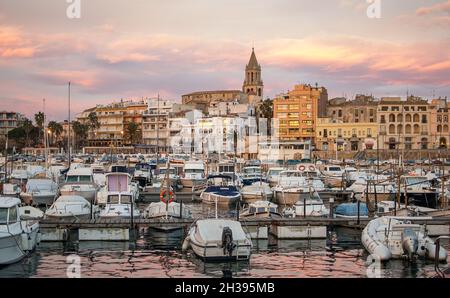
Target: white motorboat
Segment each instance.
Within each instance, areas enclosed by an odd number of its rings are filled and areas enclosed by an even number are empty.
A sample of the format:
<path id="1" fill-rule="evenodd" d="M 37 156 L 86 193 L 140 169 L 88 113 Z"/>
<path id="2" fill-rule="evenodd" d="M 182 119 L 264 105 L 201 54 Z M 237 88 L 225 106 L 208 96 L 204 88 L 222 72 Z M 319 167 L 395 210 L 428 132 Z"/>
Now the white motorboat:
<path id="1" fill-rule="evenodd" d="M 135 181 L 143 188 L 148 184 L 151 182 L 151 165 L 147 163 L 139 163 L 135 165 L 135 169 L 133 175 L 133 180 Z"/>
<path id="2" fill-rule="evenodd" d="M 210 204 L 216 204 L 222 207 L 230 207 L 237 203 L 240 199 L 241 195 L 237 188 L 233 183 L 231 177 L 227 175 L 212 175 L 208 177 L 208 182 L 209 186 L 201 193 L 200 197 L 203 203 Z"/>
<path id="3" fill-rule="evenodd" d="M 182 185 L 186 188 L 201 188 L 206 186 L 205 166 L 203 161 L 189 161 L 185 163 L 184 169 L 184 173 L 180 179 Z"/>
<path id="4" fill-rule="evenodd" d="M 447 261 L 447 251 L 441 247 L 439 253 L 439 257 L 435 255 L 436 247 L 432 239 L 427 236 L 426 225 L 411 224 L 410 220 L 419 218 L 403 217 L 389 217 L 387 216 L 374 219 L 366 226 L 362 233 L 361 242 L 374 260 L 387 261 L 391 259 L 403 258 L 405 257 L 412 259 L 417 256 L 429 259 L 435 260 L 435 257 L 440 261 Z"/>
<path id="5" fill-rule="evenodd" d="M 240 214 L 240 218 L 281 218 L 281 214 L 278 211 L 278 205 L 275 204 L 268 201 L 254 201 L 256 202 L 249 203 L 247 207 L 243 209 L 243 210 Z"/>
<path id="6" fill-rule="evenodd" d="M 79 167 L 77 168 L 69 170 L 64 184 L 60 187 L 60 191 L 61 195 L 77 195 L 82 197 L 92 203 L 95 202 L 96 195 L 98 187 L 94 181 L 93 172 L 91 168 L 83 167 Z"/>
<path id="7" fill-rule="evenodd" d="M 241 191 L 242 199 L 245 203 L 249 203 L 262 200 L 271 200 L 273 196 L 273 193 L 268 183 L 264 182 L 254 182 L 253 184 L 242 187 Z"/>
<path id="8" fill-rule="evenodd" d="M 3 194 L 4 196 L 13 197 L 20 197 L 20 193 L 22 192 L 21 188 L 16 184 L 8 183 L 4 184 L 3 185 Z"/>
<path id="9" fill-rule="evenodd" d="M 288 217 L 327 217 L 330 213 L 328 208 L 324 204 L 318 193 L 313 188 L 306 194 L 304 194 L 304 197 L 297 201 L 292 207 L 288 207 L 283 209 L 282 214 Z"/>
<path id="10" fill-rule="evenodd" d="M 181 206 L 181 204 L 177 202 L 171 202 L 167 203 L 161 202 L 153 202 L 144 210 L 144 218 L 153 219 L 192 219 L 192 213 L 190 207 L 185 205 Z M 154 229 L 162 230 L 167 231 L 171 231 L 176 230 L 182 228 L 179 226 L 171 226 L 169 225 L 167 226 L 162 225 L 158 227 L 154 227 Z"/>
<path id="11" fill-rule="evenodd" d="M 266 175 L 267 180 L 269 183 L 270 187 L 273 187 L 279 184 L 279 181 L 280 173 L 286 170 L 285 168 L 275 167 L 277 168 L 269 168 Z"/>
<path id="12" fill-rule="evenodd" d="M 241 176 L 242 181 L 243 185 L 250 185 L 254 183 L 255 182 L 261 181 L 265 181 L 265 179 L 263 176 L 262 172 L 262 168 L 259 166 L 247 166 L 242 169 Z"/>
<path id="13" fill-rule="evenodd" d="M 427 176 L 420 176 L 413 173 L 411 174 L 402 176 L 401 179 L 400 191 L 401 193 L 401 203 L 405 203 L 405 196 L 408 201 L 408 205 L 412 205 L 431 208 L 439 208 L 439 193 L 437 189 L 432 186 L 430 181 Z"/>
<path id="14" fill-rule="evenodd" d="M 39 223 L 36 221 L 21 220 L 19 208 L 21 202 L 19 198 L 3 197 L 0 200 L 0 265 L 5 265 L 14 263 L 19 261 L 29 253 L 34 250 L 36 246 L 40 241 L 40 234 Z"/>
<path id="15" fill-rule="evenodd" d="M 166 167 L 162 167 L 159 169 L 159 173 L 156 177 L 155 182 L 159 182 L 166 181 L 167 179 L 166 175 L 168 174 L 170 181 L 170 186 L 174 189 L 178 189 L 179 187 L 179 176 L 176 168 L 174 167 L 170 167 L 169 169 Z M 165 184 L 161 182 L 162 186 L 165 186 Z"/>
<path id="16" fill-rule="evenodd" d="M 106 184 L 98 191 L 97 196 L 97 203 L 100 207 L 106 205 L 107 201 L 108 194 L 112 192 L 122 192 L 131 193 L 136 201 L 139 197 L 139 187 L 137 182 L 133 182 L 130 174 L 126 173 L 118 172 L 110 173 L 105 174 L 105 178 Z"/>
<path id="17" fill-rule="evenodd" d="M 61 219 L 65 218 L 86 219 L 91 219 L 91 217 L 95 218 L 95 216 L 99 211 L 98 207 L 94 205 L 91 207 L 91 203 L 81 196 L 72 195 L 68 196 L 61 196 L 52 204 L 50 208 L 45 211 L 45 218 L 59 218 Z"/>
<path id="18" fill-rule="evenodd" d="M 240 222 L 231 220 L 221 219 L 204 219 L 197 221 L 192 225 L 186 238 L 183 244 L 183 250 L 186 250 L 190 247 L 196 255 L 206 261 L 214 261 L 247 260 L 250 258 L 252 246 L 252 242 L 250 238 L 243 229 Z"/>
<path id="19" fill-rule="evenodd" d="M 27 181 L 30 176 L 29 172 L 28 171 L 28 166 L 26 165 L 17 165 L 13 170 L 10 175 L 10 183 L 21 185 L 26 184 Z"/>
<path id="20" fill-rule="evenodd" d="M 294 205 L 298 200 L 302 201 L 304 197 L 308 197 L 312 188 L 317 191 L 321 191 L 325 189 L 323 183 L 320 179 L 316 179 L 305 177 L 305 175 L 302 171 L 296 170 L 289 170 L 280 173 L 279 184 L 273 188 L 275 199 L 277 204 L 285 206 L 290 206 Z"/>
<path id="21" fill-rule="evenodd" d="M 324 182 L 329 186 L 334 187 L 338 187 L 342 186 L 343 180 L 344 178 L 345 180 L 345 173 L 341 166 L 337 165 L 325 165 L 323 168 L 322 172 L 321 172 L 324 178 Z"/>
<path id="22" fill-rule="evenodd" d="M 58 191 L 58 185 L 51 179 L 29 179 L 26 185 L 26 191 L 20 194 L 20 196 L 23 202 L 28 205 L 38 205 L 36 206 L 45 205 L 43 206 L 51 205 L 54 201 L 57 195 Z"/>
<path id="23" fill-rule="evenodd" d="M 101 211 L 99 217 L 102 218 L 132 218 L 130 217 L 136 218 L 140 218 L 140 211 L 135 203 L 132 198 L 134 196 L 130 193 L 122 193 L 118 192 L 116 193 L 112 192 L 108 194 L 107 201 L 105 208 Z"/>

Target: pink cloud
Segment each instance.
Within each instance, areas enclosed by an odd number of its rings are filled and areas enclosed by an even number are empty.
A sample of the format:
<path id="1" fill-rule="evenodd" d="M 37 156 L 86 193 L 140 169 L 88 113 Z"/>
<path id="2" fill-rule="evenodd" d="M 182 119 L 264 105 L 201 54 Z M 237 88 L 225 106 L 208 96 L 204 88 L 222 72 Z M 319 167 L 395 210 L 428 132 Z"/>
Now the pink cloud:
<path id="1" fill-rule="evenodd" d="M 441 12 L 445 13 L 450 13 L 450 0 L 447 0 L 447 1 L 443 3 L 439 3 L 434 5 L 425 7 L 421 7 L 416 10 L 416 15 L 418 16 L 422 16 L 431 14 L 436 13 L 441 13 Z"/>
<path id="2" fill-rule="evenodd" d="M 0 26 L 0 57 L 5 58 L 29 58 L 34 56 L 35 52 L 35 48 L 31 44 L 29 40 L 25 39 L 23 32 L 19 28 L 15 27 L 7 26 Z"/>

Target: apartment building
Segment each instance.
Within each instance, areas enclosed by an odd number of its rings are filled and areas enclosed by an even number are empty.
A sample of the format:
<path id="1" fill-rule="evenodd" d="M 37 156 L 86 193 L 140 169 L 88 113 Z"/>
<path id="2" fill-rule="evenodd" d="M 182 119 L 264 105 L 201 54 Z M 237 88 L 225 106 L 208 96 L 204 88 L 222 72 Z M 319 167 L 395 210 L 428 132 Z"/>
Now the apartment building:
<path id="1" fill-rule="evenodd" d="M 18 127 L 19 123 L 24 117 L 20 113 L 5 111 L 0 111 L 0 139 L 6 139 L 8 132 L 12 130 L 13 129 Z"/>
<path id="2" fill-rule="evenodd" d="M 295 86 L 293 90 L 285 94 L 278 95 L 273 101 L 274 119 L 276 119 L 275 125 L 277 136 L 280 141 L 310 141 L 314 143 L 316 127 L 316 119 L 320 117 L 325 117 L 326 113 L 328 98 L 327 89 L 323 87 L 314 87 L 310 85 L 301 84 Z"/>

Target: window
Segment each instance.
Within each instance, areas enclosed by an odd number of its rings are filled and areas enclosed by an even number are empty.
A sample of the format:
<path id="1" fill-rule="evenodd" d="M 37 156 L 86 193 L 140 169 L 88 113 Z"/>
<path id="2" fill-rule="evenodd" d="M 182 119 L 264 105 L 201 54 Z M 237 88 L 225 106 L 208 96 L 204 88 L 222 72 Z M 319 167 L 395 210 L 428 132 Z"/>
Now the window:
<path id="1" fill-rule="evenodd" d="M 427 115 L 422 115 L 422 123 L 427 123 Z"/>
<path id="2" fill-rule="evenodd" d="M 400 107 L 398 106 L 393 106 L 392 108 L 391 106 L 391 111 L 400 111 Z"/>
<path id="3" fill-rule="evenodd" d="M 324 129 L 324 137 L 328 137 L 328 130 L 326 129 Z"/>
<path id="4" fill-rule="evenodd" d="M 6 224 L 7 222 L 8 209 L 6 208 L 0 208 L 0 224 Z"/>
<path id="5" fill-rule="evenodd" d="M 293 120 L 289 121 L 289 126 L 299 126 L 299 121 L 291 121 Z"/>
<path id="6" fill-rule="evenodd" d="M 381 111 L 388 111 L 388 107 L 387 106 L 383 106 L 382 108 L 381 106 Z"/>
<path id="7" fill-rule="evenodd" d="M 386 123 L 386 120 L 385 115 L 381 115 L 380 122 L 382 123 Z"/>
<path id="8" fill-rule="evenodd" d="M 17 210 L 16 206 L 12 206 L 14 207 L 9 208 L 9 223 L 13 223 L 17 222 Z"/>
<path id="9" fill-rule="evenodd" d="M 403 122 L 403 115 L 401 114 L 400 113 L 397 117 L 397 122 Z"/>
<path id="10" fill-rule="evenodd" d="M 298 110 L 299 109 L 299 105 L 291 105 L 289 106 L 290 110 Z"/>
<path id="11" fill-rule="evenodd" d="M 338 117 L 342 117 L 342 110 L 338 110 Z"/>
<path id="12" fill-rule="evenodd" d="M 278 105 L 278 110 L 288 110 L 288 105 Z"/>
<path id="13" fill-rule="evenodd" d="M 413 130 L 414 130 L 414 134 L 419 134 L 420 132 L 420 128 L 418 124 L 415 124 Z"/>
<path id="14" fill-rule="evenodd" d="M 410 124 L 407 124 L 405 127 L 405 134 L 411 134 L 411 129 L 412 129 Z"/>
<path id="15" fill-rule="evenodd" d="M 413 122 L 419 122 L 420 117 L 419 114 L 414 114 L 413 118 Z"/>
<path id="16" fill-rule="evenodd" d="M 425 106 L 420 106 L 419 108 L 418 106 L 418 111 L 421 111 L 426 112 L 427 111 L 427 107 Z"/>
<path id="17" fill-rule="evenodd" d="M 279 113 L 277 114 L 278 118 L 286 118 L 288 114 L 286 113 Z"/>
<path id="18" fill-rule="evenodd" d="M 372 109 L 370 109 L 369 114 L 372 118 L 374 115 L 374 110 Z"/>
<path id="19" fill-rule="evenodd" d="M 290 118 L 298 118 L 299 117 L 299 113 L 289 113 L 288 116 Z"/>
<path id="20" fill-rule="evenodd" d="M 411 114 L 406 114 L 405 118 L 405 122 L 412 122 L 412 119 Z"/>
<path id="21" fill-rule="evenodd" d="M 312 125 L 312 120 L 303 120 L 302 122 L 303 124 Z"/>
<path id="22" fill-rule="evenodd" d="M 389 134 L 395 134 L 395 125 L 391 124 L 389 127 Z"/>
<path id="23" fill-rule="evenodd" d="M 367 131 L 367 136 L 370 137 L 372 136 L 372 132 L 371 128 L 368 128 Z"/>
<path id="24" fill-rule="evenodd" d="M 392 122 L 390 123 L 395 122 L 395 115 L 394 114 L 390 114 L 389 117 L 389 122 Z"/>

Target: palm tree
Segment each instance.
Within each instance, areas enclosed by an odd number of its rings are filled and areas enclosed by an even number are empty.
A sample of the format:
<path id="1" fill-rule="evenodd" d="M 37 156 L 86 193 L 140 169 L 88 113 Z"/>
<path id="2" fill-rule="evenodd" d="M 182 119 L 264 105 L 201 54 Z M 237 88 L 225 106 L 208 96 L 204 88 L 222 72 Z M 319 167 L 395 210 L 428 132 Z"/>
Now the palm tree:
<path id="1" fill-rule="evenodd" d="M 63 130 L 63 128 L 61 124 L 55 121 L 50 121 L 48 124 L 48 129 L 50 130 L 51 134 L 51 144 L 54 144 L 55 142 L 55 138 L 56 136 L 56 141 L 58 141 L 61 134 Z"/>
<path id="2" fill-rule="evenodd" d="M 41 133 L 43 129 L 44 125 L 45 118 L 45 114 L 43 112 L 39 112 L 34 115 L 36 124 L 39 129 L 39 143 L 41 140 Z"/>
<path id="3" fill-rule="evenodd" d="M 93 132 L 100 127 L 100 124 L 96 113 L 94 112 L 90 112 L 88 116 L 88 121 L 89 131 L 90 129 L 91 133 L 95 133 Z"/>
<path id="4" fill-rule="evenodd" d="M 125 124 L 124 138 L 129 141 L 130 144 L 132 144 L 139 141 L 141 139 L 141 135 L 139 126 L 137 123 L 133 122 L 129 122 Z"/>
<path id="5" fill-rule="evenodd" d="M 78 121 L 74 121 L 72 125 L 75 136 L 75 147 L 77 147 L 81 144 L 82 146 L 84 139 L 88 138 L 87 137 L 87 134 L 89 130 L 89 126 L 84 124 L 82 124 Z"/>
<path id="6" fill-rule="evenodd" d="M 34 127 L 32 123 L 32 121 L 27 118 L 25 118 L 22 122 L 22 124 L 21 125 L 24 131 L 25 135 L 25 146 L 28 147 L 30 146 L 30 135 Z"/>
<path id="7" fill-rule="evenodd" d="M 273 116 L 273 100 L 272 100 L 268 98 L 262 102 L 258 109 L 261 117 L 267 119 L 267 134 L 270 135 L 271 131 L 271 123 Z"/>

